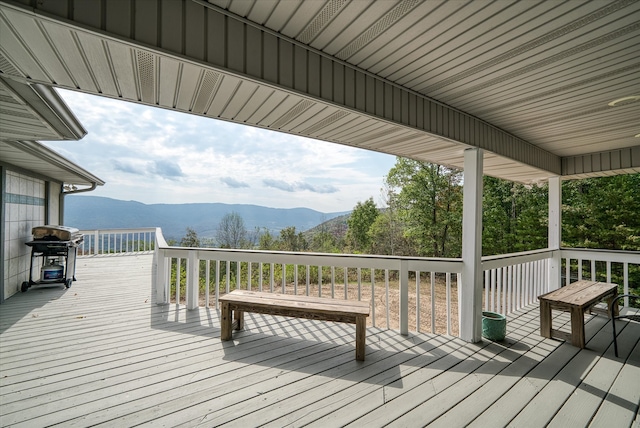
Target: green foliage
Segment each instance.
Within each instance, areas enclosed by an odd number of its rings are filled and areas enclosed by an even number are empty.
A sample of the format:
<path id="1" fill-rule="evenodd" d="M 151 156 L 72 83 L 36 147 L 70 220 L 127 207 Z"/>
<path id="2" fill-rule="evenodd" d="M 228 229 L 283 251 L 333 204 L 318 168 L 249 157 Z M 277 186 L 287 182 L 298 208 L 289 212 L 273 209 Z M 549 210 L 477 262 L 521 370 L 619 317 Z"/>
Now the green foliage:
<path id="1" fill-rule="evenodd" d="M 483 205 L 483 255 L 505 254 L 547 247 L 548 227 L 548 186 L 526 186 L 516 183 L 491 177 L 484 177 L 483 192 L 484 196 Z"/>
<path id="2" fill-rule="evenodd" d="M 295 227 L 291 226 L 285 228 L 280 231 L 280 238 L 278 244 L 279 249 L 283 251 L 291 251 L 295 252 L 307 250 L 308 246 L 305 239 L 301 233 L 296 233 Z"/>
<path id="3" fill-rule="evenodd" d="M 268 229 L 265 228 L 264 230 L 260 232 L 259 236 L 258 245 L 259 250 L 276 250 L 276 241 L 275 239 Z"/>
<path id="4" fill-rule="evenodd" d="M 200 247 L 201 243 L 195 230 L 189 227 L 187 227 L 185 236 L 181 239 L 180 244 L 180 246 L 185 247 Z"/>
<path id="5" fill-rule="evenodd" d="M 628 250 L 640 250 L 640 174 L 628 174 L 608 177 L 570 181 L 563 183 L 563 228 L 562 233 L 563 245 L 571 247 Z"/>
<path id="6" fill-rule="evenodd" d="M 438 257 L 458 257 L 461 253 L 461 225 L 462 203 L 461 172 L 438 165 L 425 163 L 403 158 L 398 158 L 395 165 L 388 173 L 386 180 L 389 185 L 397 195 L 393 201 L 399 217 L 404 225 L 404 237 L 411 242 L 416 255 Z"/>
<path id="7" fill-rule="evenodd" d="M 353 250 L 357 252 L 371 252 L 371 235 L 369 232 L 380 213 L 374 202 L 372 196 L 363 203 L 358 202 L 347 221 L 348 226 L 347 241 Z"/>

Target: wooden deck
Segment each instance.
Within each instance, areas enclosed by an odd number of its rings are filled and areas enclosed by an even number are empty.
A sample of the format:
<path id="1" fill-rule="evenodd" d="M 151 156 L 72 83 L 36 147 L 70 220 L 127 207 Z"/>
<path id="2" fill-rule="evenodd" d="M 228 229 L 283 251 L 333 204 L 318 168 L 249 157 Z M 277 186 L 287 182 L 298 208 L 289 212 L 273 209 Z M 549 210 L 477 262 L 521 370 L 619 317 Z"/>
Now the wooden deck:
<path id="1" fill-rule="evenodd" d="M 157 426 L 320 426 L 463 426 L 594 426 L 611 427 L 640 426 L 640 325 L 619 322 L 620 359 L 614 357 L 610 323 L 603 316 L 595 316 L 586 323 L 587 348 L 582 350 L 560 341 L 540 337 L 539 308 L 533 305 L 509 317 L 506 342 L 469 344 L 453 337 L 425 334 L 400 335 L 395 331 L 368 328 L 365 362 L 353 359 L 355 326 L 246 313 L 246 330 L 234 335 L 234 341 L 221 342 L 219 316 L 216 309 L 192 311 L 174 305 L 156 306 L 152 295 L 151 255 L 79 258 L 77 280 L 72 287 L 33 288 L 8 299 L 0 308 L 0 425 L 37 427 L 60 424 L 66 427 L 97 425 L 121 427 L 138 425 Z M 569 322 L 568 314 L 554 312 L 554 326 Z"/>

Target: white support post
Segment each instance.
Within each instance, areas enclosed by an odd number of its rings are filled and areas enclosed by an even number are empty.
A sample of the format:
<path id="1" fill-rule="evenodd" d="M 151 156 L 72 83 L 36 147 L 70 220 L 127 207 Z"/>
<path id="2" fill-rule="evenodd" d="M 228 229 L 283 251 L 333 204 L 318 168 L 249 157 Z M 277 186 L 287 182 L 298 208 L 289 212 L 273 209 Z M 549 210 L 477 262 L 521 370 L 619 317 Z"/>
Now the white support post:
<path id="1" fill-rule="evenodd" d="M 192 250 L 188 252 L 186 279 L 186 299 L 187 309 L 192 310 L 198 308 L 199 304 L 198 300 L 199 296 L 199 264 L 196 250 Z"/>
<path id="2" fill-rule="evenodd" d="M 409 297 L 408 288 L 409 290 L 408 281 L 408 262 L 403 259 L 400 263 L 399 275 L 400 277 L 400 294 L 399 298 L 400 312 L 400 334 L 406 336 L 409 334 Z"/>
<path id="3" fill-rule="evenodd" d="M 156 267 L 156 300 L 157 304 L 169 304 L 169 283 L 167 280 L 168 275 L 167 270 L 167 261 L 163 250 L 158 249 L 158 245 L 156 241 L 155 256 L 157 269 Z"/>
<path id="4" fill-rule="evenodd" d="M 482 202 L 483 180 L 483 150 L 475 148 L 465 150 L 464 157 L 464 176 L 462 249 L 463 269 L 461 283 L 459 308 L 460 318 L 460 337 L 464 340 L 470 342 L 478 342 L 482 340 L 482 267 L 481 263 L 482 247 Z"/>
<path id="5" fill-rule="evenodd" d="M 549 189 L 548 200 L 548 248 L 553 251 L 552 256 L 549 260 L 548 279 L 548 287 L 547 291 L 552 291 L 561 287 L 561 263 L 562 263 L 560 250 L 561 244 L 561 213 L 562 201 L 561 182 L 560 177 L 550 177 L 548 185 Z"/>

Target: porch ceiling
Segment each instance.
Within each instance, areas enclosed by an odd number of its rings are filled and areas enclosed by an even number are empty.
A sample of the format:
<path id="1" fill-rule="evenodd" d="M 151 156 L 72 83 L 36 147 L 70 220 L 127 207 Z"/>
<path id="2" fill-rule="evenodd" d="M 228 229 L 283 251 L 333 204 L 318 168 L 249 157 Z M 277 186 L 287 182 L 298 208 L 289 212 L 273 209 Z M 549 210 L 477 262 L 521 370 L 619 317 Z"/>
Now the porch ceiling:
<path id="1" fill-rule="evenodd" d="M 36 10 L 25 8 L 15 1 L 0 1 L 0 69 L 5 77 L 16 81 L 52 85 L 320 139 L 461 168 L 466 147 L 485 148 L 485 174 L 522 182 L 542 181 L 551 176 L 578 177 L 640 172 L 640 102 L 622 101 L 610 107 L 613 100 L 640 95 L 640 2 L 632 0 L 606 1 L 529 2 L 501 1 L 489 2 L 334 0 L 319 1 L 211 0 L 133 2 L 129 1 L 89 3 L 63 0 L 39 3 Z"/>

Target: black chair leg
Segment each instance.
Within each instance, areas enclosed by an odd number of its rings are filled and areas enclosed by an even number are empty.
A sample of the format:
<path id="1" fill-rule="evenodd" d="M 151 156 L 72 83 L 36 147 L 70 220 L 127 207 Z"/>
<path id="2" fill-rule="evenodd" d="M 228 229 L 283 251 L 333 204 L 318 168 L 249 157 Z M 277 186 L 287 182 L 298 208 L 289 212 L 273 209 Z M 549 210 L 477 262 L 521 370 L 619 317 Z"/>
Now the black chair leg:
<path id="1" fill-rule="evenodd" d="M 613 332 L 613 337 L 614 349 L 616 358 L 618 357 L 617 338 L 615 324 L 615 318 L 612 317 L 611 322 L 612 322 Z"/>

